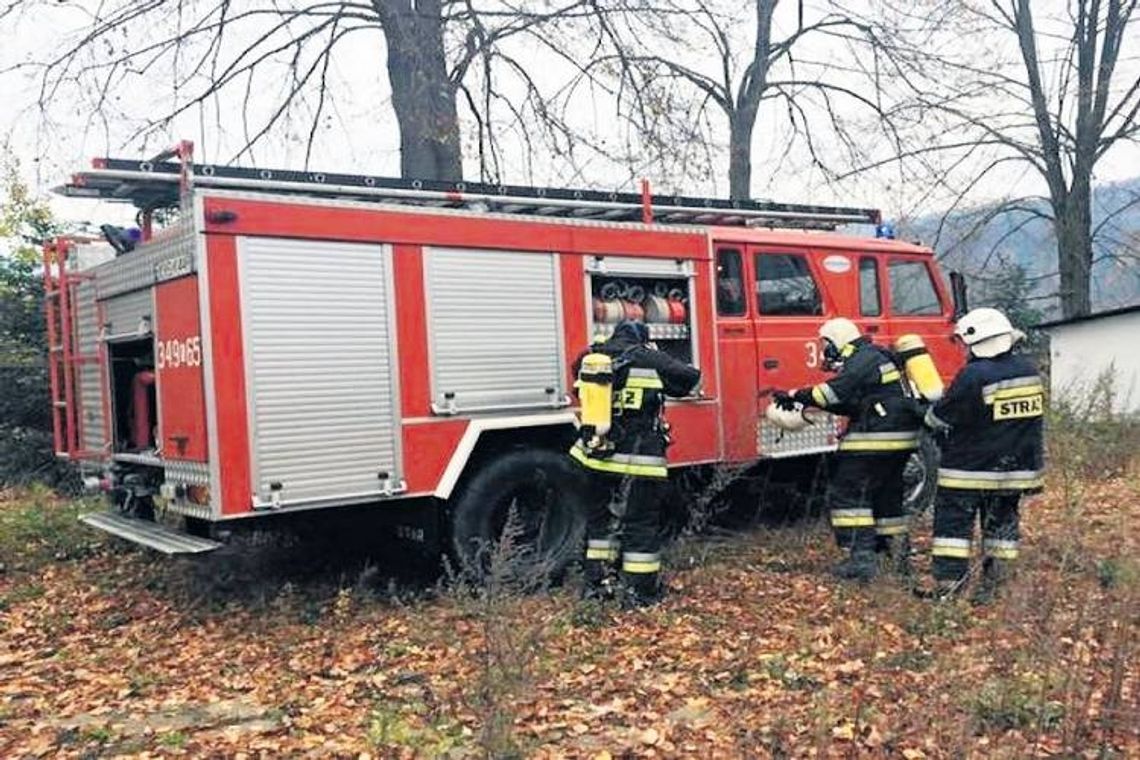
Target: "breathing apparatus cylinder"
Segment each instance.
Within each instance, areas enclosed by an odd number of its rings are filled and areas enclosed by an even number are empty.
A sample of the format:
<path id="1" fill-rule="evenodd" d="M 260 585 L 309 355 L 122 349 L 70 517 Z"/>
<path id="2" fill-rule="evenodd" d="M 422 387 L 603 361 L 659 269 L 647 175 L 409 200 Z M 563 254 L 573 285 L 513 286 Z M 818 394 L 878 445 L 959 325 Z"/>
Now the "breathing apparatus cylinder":
<path id="1" fill-rule="evenodd" d="M 895 342 L 894 349 L 903 364 L 906 375 L 916 392 L 929 402 L 937 401 L 943 396 L 944 385 L 935 365 L 921 337 L 915 334 L 907 334 L 899 337 Z"/>
<path id="2" fill-rule="evenodd" d="M 601 352 L 593 352 L 583 357 L 575 386 L 578 391 L 581 409 L 580 416 L 580 439 L 587 450 L 602 451 L 612 448 L 612 444 L 606 439 L 612 425 L 612 412 L 614 369 L 611 357 Z"/>

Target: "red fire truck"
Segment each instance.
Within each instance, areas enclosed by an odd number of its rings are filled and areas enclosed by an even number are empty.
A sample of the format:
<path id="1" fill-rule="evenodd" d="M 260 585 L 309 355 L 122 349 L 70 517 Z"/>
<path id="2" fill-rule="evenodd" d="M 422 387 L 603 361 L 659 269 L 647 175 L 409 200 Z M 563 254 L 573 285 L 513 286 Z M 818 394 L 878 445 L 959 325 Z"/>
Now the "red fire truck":
<path id="1" fill-rule="evenodd" d="M 111 511 L 84 516 L 87 523 L 166 553 L 210 551 L 242 524 L 357 504 L 383 510 L 402 505 L 437 521 L 457 545 L 495 536 L 510 509 L 528 513 L 535 541 L 548 556 L 571 557 L 582 520 L 566 449 L 574 434 L 571 363 L 582 349 L 626 315 L 646 319 L 657 346 L 702 368 L 703 381 L 691 397 L 668 404 L 676 441 L 668 456 L 676 470 L 823 454 L 834 449 L 840 421 L 824 414 L 803 431 L 774 428 L 762 415 L 772 392 L 823 380 L 816 330 L 828 316 L 849 316 L 883 344 L 903 334 L 919 334 L 947 378 L 961 361 L 951 339 L 955 305 L 929 249 L 896 240 L 836 234 L 837 226 L 880 223 L 877 210 L 650 195 L 453 183 L 193 164 L 185 143 L 149 161 L 98 159 L 57 190 L 68 196 L 132 203 L 140 210 L 138 243 L 107 233 L 116 250 L 91 240 L 61 238 L 45 248 L 45 267 L 55 433 L 58 455 L 80 462 L 90 485 L 109 491 Z"/>

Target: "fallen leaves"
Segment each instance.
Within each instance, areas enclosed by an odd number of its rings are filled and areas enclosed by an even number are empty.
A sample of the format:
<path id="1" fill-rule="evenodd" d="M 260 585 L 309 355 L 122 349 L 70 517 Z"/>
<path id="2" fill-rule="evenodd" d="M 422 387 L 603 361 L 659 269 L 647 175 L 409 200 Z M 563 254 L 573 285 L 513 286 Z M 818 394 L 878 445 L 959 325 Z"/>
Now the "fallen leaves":
<path id="1" fill-rule="evenodd" d="M 650 613 L 578 619 L 569 592 L 489 609 L 498 621 L 450 598 L 392 606 L 352 590 L 316 591 L 301 585 L 262 605 L 227 600 L 213 609 L 161 589 L 161 582 L 178 568 L 133 554 L 106 554 L 52 566 L 30 576 L 7 572 L 0 581 L 0 756 L 110 754 L 338 757 L 468 757 L 479 753 L 491 707 L 523 756 L 542 758 L 900 756 L 912 760 L 948 756 L 956 747 L 988 757 L 1066 751 L 1066 741 L 1113 748 L 1120 756 L 1140 756 L 1137 619 L 1128 615 L 1127 567 L 1110 571 L 1092 561 L 1064 565 L 1064 506 L 1047 498 L 1026 512 L 1025 573 L 1003 604 L 981 609 L 923 603 L 885 582 L 865 589 L 835 586 L 823 574 L 829 558 L 816 548 L 806 562 L 803 548 L 828 546 L 827 530 L 810 527 L 741 537 L 731 559 L 684 571 L 684 591 Z M 1140 549 L 1140 493 L 1122 486 L 1097 494 L 1090 508 L 1118 510 L 1117 519 L 1100 518 L 1081 536 L 1082 548 L 1110 560 Z M 488 681 L 487 635 L 504 627 L 539 631 L 529 648 L 513 648 L 510 635 L 500 642 L 500 677 L 513 662 L 528 662 L 524 683 Z M 1062 726 L 1031 723 L 1060 700 L 1066 700 Z M 998 698 L 979 707 L 973 695 L 988 683 L 1004 684 Z"/>

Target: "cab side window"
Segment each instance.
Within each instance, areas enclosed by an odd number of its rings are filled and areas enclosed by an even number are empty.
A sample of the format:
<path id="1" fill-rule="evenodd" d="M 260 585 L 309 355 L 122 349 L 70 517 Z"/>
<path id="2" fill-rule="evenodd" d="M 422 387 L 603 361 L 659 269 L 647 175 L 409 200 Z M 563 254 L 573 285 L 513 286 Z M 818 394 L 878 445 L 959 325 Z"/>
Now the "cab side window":
<path id="1" fill-rule="evenodd" d="M 862 257 L 859 262 L 860 312 L 862 316 L 880 316 L 882 312 L 879 277 L 877 262 L 874 257 Z"/>
<path id="2" fill-rule="evenodd" d="M 942 308 L 926 262 L 916 260 L 894 259 L 888 263 L 892 314 L 909 316 L 938 315 L 942 313 Z"/>
<path id="3" fill-rule="evenodd" d="M 760 315 L 809 316 L 822 314 L 822 305 L 819 291 L 805 256 L 800 254 L 778 253 L 761 253 L 756 255 L 757 292 L 758 310 Z"/>
<path id="4" fill-rule="evenodd" d="M 740 251 L 733 249 L 718 249 L 716 265 L 717 303 L 717 311 L 720 316 L 741 316 L 745 314 L 746 306 L 742 258 Z"/>

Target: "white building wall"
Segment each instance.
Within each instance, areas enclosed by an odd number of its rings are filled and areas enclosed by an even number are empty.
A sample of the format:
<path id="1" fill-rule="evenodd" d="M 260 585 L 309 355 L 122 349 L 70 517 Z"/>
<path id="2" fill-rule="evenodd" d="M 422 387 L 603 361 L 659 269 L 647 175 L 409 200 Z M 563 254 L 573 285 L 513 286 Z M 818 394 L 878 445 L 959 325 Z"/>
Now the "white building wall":
<path id="1" fill-rule="evenodd" d="M 1113 377 L 1114 412 L 1140 413 L 1140 310 L 1126 313 L 1045 328 L 1051 339 L 1051 391 L 1054 398 L 1083 397 L 1094 390 L 1097 380 L 1107 372 L 1111 372 Z"/>

